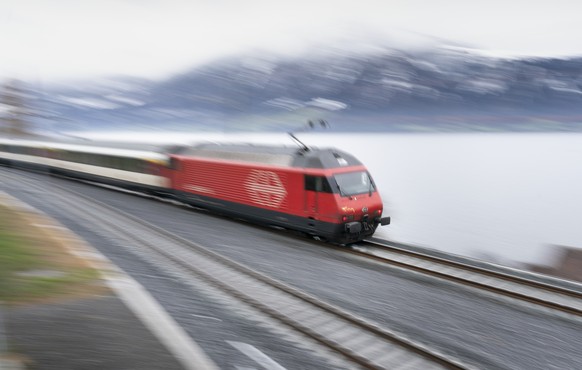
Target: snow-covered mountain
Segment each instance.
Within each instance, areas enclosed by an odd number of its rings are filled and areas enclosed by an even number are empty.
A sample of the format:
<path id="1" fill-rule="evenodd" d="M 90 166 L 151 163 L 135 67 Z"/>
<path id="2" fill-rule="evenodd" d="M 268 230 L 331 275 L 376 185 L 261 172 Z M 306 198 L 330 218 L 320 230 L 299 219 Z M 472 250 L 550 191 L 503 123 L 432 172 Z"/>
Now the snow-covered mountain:
<path id="1" fill-rule="evenodd" d="M 45 86 L 37 95 L 36 106 L 53 118 L 54 125 L 84 128 L 110 127 L 129 125 L 133 127 L 178 127 L 258 129 L 287 129 L 314 115 L 329 117 L 343 128 L 370 130 L 405 130 L 409 127 L 432 127 L 496 129 L 518 125 L 518 129 L 529 129 L 534 127 L 567 129 L 582 121 L 582 58 L 560 59 L 504 59 L 488 57 L 458 49 L 442 49 L 407 51 L 383 48 L 354 52 L 331 48 L 298 57 L 286 57 L 263 53 L 249 54 L 221 60 L 181 73 L 162 81 L 121 78 L 63 86 Z"/>

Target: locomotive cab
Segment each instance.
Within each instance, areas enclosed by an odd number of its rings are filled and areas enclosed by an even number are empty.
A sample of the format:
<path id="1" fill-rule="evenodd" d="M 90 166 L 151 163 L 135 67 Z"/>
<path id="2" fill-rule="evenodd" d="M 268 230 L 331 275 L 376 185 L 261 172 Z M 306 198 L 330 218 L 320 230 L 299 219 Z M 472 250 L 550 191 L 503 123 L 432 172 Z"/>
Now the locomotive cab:
<path id="1" fill-rule="evenodd" d="M 337 195 L 338 211 L 343 223 L 345 234 L 343 239 L 347 242 L 360 240 L 373 234 L 379 225 L 387 225 L 391 222 L 389 217 L 382 217 L 383 207 L 382 201 L 377 191 L 376 186 L 368 172 L 364 169 L 335 173 L 332 177 L 337 189 Z"/>
<path id="2" fill-rule="evenodd" d="M 336 150 L 313 150 L 304 154 L 305 166 L 305 211 L 310 219 L 309 225 L 317 229 L 319 235 L 329 240 L 344 244 L 356 242 L 372 235 L 378 226 L 390 224 L 390 217 L 382 217 L 383 205 L 375 184 L 372 178 L 366 169 L 357 159 L 350 155 Z"/>

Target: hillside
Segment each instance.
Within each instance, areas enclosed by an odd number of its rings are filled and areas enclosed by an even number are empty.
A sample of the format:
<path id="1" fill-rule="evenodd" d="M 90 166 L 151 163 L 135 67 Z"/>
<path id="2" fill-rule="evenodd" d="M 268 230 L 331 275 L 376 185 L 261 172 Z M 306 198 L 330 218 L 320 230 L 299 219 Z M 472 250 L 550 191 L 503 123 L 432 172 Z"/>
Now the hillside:
<path id="1" fill-rule="evenodd" d="M 582 58 L 560 59 L 504 59 L 487 57 L 461 50 L 443 49 L 408 52 L 387 48 L 379 48 L 369 52 L 352 52 L 330 48 L 296 58 L 265 54 L 242 55 L 221 60 L 180 73 L 166 80 L 154 81 L 119 77 L 95 82 L 88 81 L 62 86 L 44 86 L 42 90 L 30 87 L 36 109 L 44 112 L 39 124 L 56 130 L 133 128 L 138 129 L 200 129 L 287 130 L 311 118 L 325 117 L 339 130 L 389 131 L 434 130 L 514 130 L 525 131 L 556 130 L 579 131 L 582 124 Z"/>

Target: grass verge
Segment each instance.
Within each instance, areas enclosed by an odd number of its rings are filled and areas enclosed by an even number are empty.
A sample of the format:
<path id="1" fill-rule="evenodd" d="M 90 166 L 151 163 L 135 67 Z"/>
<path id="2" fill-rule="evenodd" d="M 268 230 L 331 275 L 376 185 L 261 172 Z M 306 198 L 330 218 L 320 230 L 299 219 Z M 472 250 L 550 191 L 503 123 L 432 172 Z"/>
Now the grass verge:
<path id="1" fill-rule="evenodd" d="M 14 210 L 0 205 L 0 300 L 7 304 L 32 303 L 92 293 L 102 285 L 98 284 L 99 276 L 97 271 L 89 267 L 86 263 L 67 252 L 64 247 L 50 236 L 50 232 L 35 225 L 31 225 L 30 221 Z"/>

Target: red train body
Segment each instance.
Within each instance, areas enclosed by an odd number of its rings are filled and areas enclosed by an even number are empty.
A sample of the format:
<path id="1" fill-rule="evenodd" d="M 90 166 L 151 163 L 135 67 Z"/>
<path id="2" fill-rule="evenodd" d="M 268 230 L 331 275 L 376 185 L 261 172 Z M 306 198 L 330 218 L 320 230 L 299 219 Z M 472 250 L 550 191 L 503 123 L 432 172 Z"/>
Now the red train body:
<path id="1" fill-rule="evenodd" d="M 391 220 L 387 217 L 382 218 L 383 205 L 372 179 L 362 164 L 350 155 L 337 150 L 327 149 L 302 149 L 243 145 L 200 145 L 172 155 L 169 178 L 171 185 L 178 197 L 189 203 L 222 213 L 244 218 L 259 223 L 297 230 L 332 241 L 342 243 L 355 242 L 373 234 L 378 225 L 386 225 Z"/>

